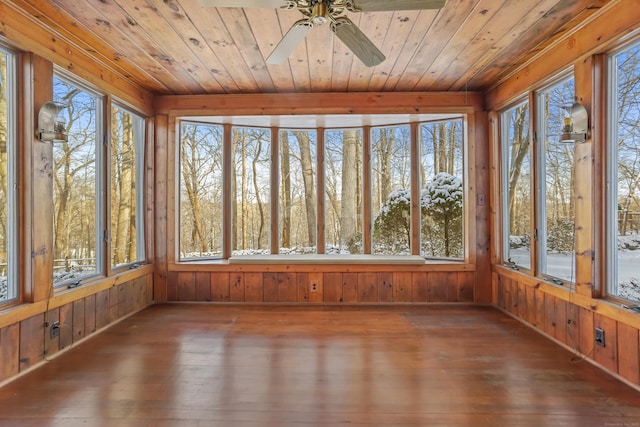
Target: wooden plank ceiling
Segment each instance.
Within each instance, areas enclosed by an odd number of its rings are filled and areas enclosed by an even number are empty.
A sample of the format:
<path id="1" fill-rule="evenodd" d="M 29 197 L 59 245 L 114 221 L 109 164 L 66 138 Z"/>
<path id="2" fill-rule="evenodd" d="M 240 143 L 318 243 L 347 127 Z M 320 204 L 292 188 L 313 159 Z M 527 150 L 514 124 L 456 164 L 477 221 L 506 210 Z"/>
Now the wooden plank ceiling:
<path id="1" fill-rule="evenodd" d="M 333 35 L 327 24 L 315 26 L 286 62 L 279 65 L 266 64 L 265 59 L 295 21 L 303 17 L 299 11 L 264 8 L 216 8 L 203 6 L 198 0 L 14 0 L 12 5 L 48 28 L 54 35 L 95 53 L 96 59 L 155 94 L 204 94 L 344 92 L 435 91 L 485 90 L 532 56 L 543 45 L 588 17 L 609 0 L 448 0 L 441 10 L 346 13 L 387 57 L 379 66 L 366 67 Z"/>

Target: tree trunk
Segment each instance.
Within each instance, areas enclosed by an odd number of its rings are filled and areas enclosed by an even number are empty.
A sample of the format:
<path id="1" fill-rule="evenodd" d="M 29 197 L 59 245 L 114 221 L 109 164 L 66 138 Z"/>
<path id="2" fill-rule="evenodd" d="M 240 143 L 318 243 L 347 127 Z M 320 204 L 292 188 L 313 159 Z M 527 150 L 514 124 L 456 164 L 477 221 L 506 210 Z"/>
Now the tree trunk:
<path id="1" fill-rule="evenodd" d="M 262 140 L 257 138 L 256 143 L 256 151 L 254 156 L 252 160 L 252 170 L 254 190 L 256 195 L 256 200 L 257 206 L 259 213 L 259 227 L 258 232 L 256 249 L 262 249 L 262 240 L 264 229 L 265 220 L 264 209 L 261 198 L 257 175 L 257 164 L 260 158 L 262 147 Z"/>
<path id="2" fill-rule="evenodd" d="M 202 219 L 198 173 L 199 166 L 195 137 L 196 128 L 194 126 L 190 135 L 184 135 L 182 143 L 182 172 L 184 185 L 191 208 L 193 222 L 191 226 L 192 228 L 191 238 L 193 243 L 194 250 L 197 244 L 200 248 L 201 253 L 209 252 L 209 246 L 202 229 L 203 220 Z"/>
<path id="3" fill-rule="evenodd" d="M 289 248 L 291 244 L 290 240 L 291 236 L 291 187 L 290 164 L 290 150 L 288 138 L 288 132 L 282 131 L 279 138 L 280 146 L 280 155 L 281 177 L 282 181 L 281 188 L 281 205 L 280 209 L 281 213 L 281 225 L 282 231 L 281 246 L 285 248 Z"/>
<path id="4" fill-rule="evenodd" d="M 233 166 L 231 169 L 231 175 L 232 173 L 231 182 L 232 189 L 231 204 L 232 238 L 232 250 L 238 249 L 238 245 L 239 223 L 238 219 L 239 215 L 238 208 L 238 203 L 237 166 L 237 152 L 239 143 L 237 130 L 234 130 L 232 136 L 231 148 L 232 162 Z"/>
<path id="5" fill-rule="evenodd" d="M 513 140 L 511 144 L 511 152 L 509 165 L 508 188 L 510 229 L 512 233 L 516 228 L 515 223 L 518 217 L 516 210 L 516 199 L 518 182 L 522 172 L 522 167 L 524 160 L 529 152 L 529 138 L 528 131 L 525 135 L 525 129 L 528 129 L 526 121 L 528 120 L 528 105 L 526 104 L 517 108 L 515 114 L 516 116 L 513 124 L 514 128 L 514 133 Z"/>
<path id="6" fill-rule="evenodd" d="M 315 188 L 313 168 L 310 146 L 309 136 L 307 132 L 295 131 L 293 133 L 297 138 L 300 148 L 301 164 L 304 187 L 304 193 L 306 212 L 307 227 L 309 246 L 316 246 L 316 205 Z"/>
<path id="7" fill-rule="evenodd" d="M 358 131 L 353 130 L 344 131 L 343 138 L 342 180 L 340 202 L 341 211 L 340 216 L 341 220 L 340 245 L 343 246 L 348 242 L 354 238 L 357 230 L 357 192 L 356 190 L 358 177 L 356 161 L 358 144 L 357 135 Z"/>
<path id="8" fill-rule="evenodd" d="M 118 109 L 112 108 L 112 147 L 113 165 L 118 165 L 119 178 L 116 182 L 117 204 L 111 207 L 116 216 L 113 229 L 112 248 L 113 265 L 118 265 L 129 261 L 127 247 L 128 249 L 129 239 L 130 219 L 132 208 L 130 204 L 131 198 L 131 185 L 133 178 L 133 158 L 132 129 L 131 116 L 127 115 L 121 115 L 123 123 L 123 135 L 119 139 L 117 134 L 118 116 Z M 119 157 L 120 163 L 116 162 Z M 121 141 L 121 146 L 117 145 Z"/>
<path id="9" fill-rule="evenodd" d="M 246 192 L 247 182 L 246 159 L 246 135 L 244 131 L 239 131 L 240 136 L 239 140 L 241 153 L 240 158 L 241 166 L 240 164 L 241 174 L 240 196 L 241 206 L 240 223 L 241 239 L 241 249 L 247 249 L 247 229 L 246 225 L 247 211 L 247 201 Z"/>

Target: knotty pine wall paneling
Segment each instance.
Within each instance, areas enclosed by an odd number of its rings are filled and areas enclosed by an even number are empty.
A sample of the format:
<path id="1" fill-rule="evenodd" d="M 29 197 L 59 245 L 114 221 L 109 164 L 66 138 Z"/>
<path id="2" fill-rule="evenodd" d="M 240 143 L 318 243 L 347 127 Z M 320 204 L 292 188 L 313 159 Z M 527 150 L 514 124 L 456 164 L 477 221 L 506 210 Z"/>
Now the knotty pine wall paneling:
<path id="1" fill-rule="evenodd" d="M 167 284 L 169 280 L 169 274 L 167 266 L 168 262 L 167 221 L 168 221 L 167 198 L 167 188 L 169 184 L 167 180 L 168 156 L 168 135 L 170 131 L 167 115 L 156 115 L 155 119 L 154 146 L 155 150 L 154 163 L 155 172 L 154 181 L 155 219 L 153 223 L 154 245 L 154 301 L 159 302 L 163 302 L 169 300 Z"/>
<path id="2" fill-rule="evenodd" d="M 0 383 L 13 377 L 61 351 L 67 349 L 112 323 L 151 305 L 153 288 L 151 271 L 146 275 L 64 304 L 49 309 L 43 313 L 37 314 L 12 324 L 0 327 Z M 56 321 L 60 323 L 59 335 L 54 337 L 50 336 L 50 326 Z M 54 299 L 51 304 L 56 304 Z"/>
<path id="3" fill-rule="evenodd" d="M 0 6 L 3 40 L 19 51 L 19 131 L 20 145 L 18 162 L 20 171 L 18 203 L 21 211 L 19 222 L 21 299 L 16 304 L 3 308 L 0 323 L 0 382 L 6 381 L 80 341 L 113 322 L 151 304 L 153 286 L 152 267 L 146 266 L 100 278 L 72 290 L 52 288 L 53 242 L 53 224 L 45 219 L 53 216 L 51 201 L 53 161 L 51 144 L 39 141 L 35 136 L 37 116 L 41 105 L 52 99 L 52 75 L 56 65 L 89 82 L 109 97 L 113 96 L 146 115 L 152 115 L 152 95 L 92 56 L 89 51 L 63 37 L 53 36 L 49 27 L 41 25 L 39 20 L 8 2 L 2 2 Z M 59 336 L 51 337 L 47 325 L 60 321 Z M 145 164 L 147 177 L 153 175 L 153 162 L 149 161 Z M 153 217 L 153 205 L 147 205 L 146 218 Z M 146 235 L 152 235 L 153 222 L 148 221 Z M 154 123 L 147 127 L 153 136 Z M 153 202 L 153 197 L 144 199 Z"/>
<path id="4" fill-rule="evenodd" d="M 230 273 L 226 272 L 215 272 L 211 273 L 207 272 L 199 272 L 198 274 L 209 277 L 209 281 L 211 289 L 211 301 L 220 302 L 227 302 L 231 301 L 231 277 Z"/>
<path id="5" fill-rule="evenodd" d="M 517 97 L 527 93 L 533 99 L 533 91 L 562 71 L 573 69 L 577 99 L 589 112 L 590 137 L 585 143 L 574 144 L 575 170 L 575 283 L 559 286 L 528 271 L 515 271 L 501 264 L 501 210 L 498 204 L 493 204 L 491 224 L 495 227 L 490 234 L 496 243 L 492 245 L 492 279 L 495 292 L 493 300 L 496 306 L 565 346 L 576 354 L 572 358 L 583 357 L 636 386 L 640 385 L 640 351 L 639 347 L 640 315 L 621 307 L 619 301 L 603 298 L 606 285 L 605 271 L 605 257 L 606 179 L 603 166 L 607 160 L 606 143 L 606 108 L 605 56 L 623 40 L 631 40 L 629 36 L 640 31 L 640 9 L 635 2 L 613 0 L 603 5 L 598 14 L 574 31 L 566 33 L 555 43 L 548 45 L 532 56 L 531 61 L 487 92 L 486 103 L 492 118 L 497 118 L 500 111 Z M 500 185 L 499 120 L 492 120 L 491 169 L 492 192 L 499 201 Z M 605 347 L 598 346 L 594 343 L 595 327 L 605 330 Z"/>
<path id="6" fill-rule="evenodd" d="M 497 279 L 497 307 L 522 321 L 563 345 L 577 354 L 572 358 L 587 357 L 606 370 L 635 385 L 640 387 L 640 321 L 637 314 L 622 310 L 612 304 L 580 296 L 568 288 L 545 282 L 501 267 Z M 597 326 L 605 331 L 605 347 L 597 346 L 594 341 L 594 330 Z"/>
<path id="7" fill-rule="evenodd" d="M 360 303 L 449 303 L 453 302 L 466 303 L 474 303 L 474 285 L 475 279 L 473 271 L 448 271 L 425 272 L 403 271 L 360 271 L 356 272 L 328 271 L 321 272 L 300 270 L 298 271 L 237 271 L 233 272 L 219 271 L 210 272 L 204 271 L 169 272 L 167 287 L 169 301 L 201 301 L 251 303 L 341 303 L 349 304 Z M 544 317 L 537 313 L 531 317 L 540 318 Z M 312 265 L 309 270 L 316 269 Z"/>
<path id="8" fill-rule="evenodd" d="M 206 289 L 206 277 L 200 276 L 195 282 L 196 291 L 183 273 L 210 274 L 211 302 L 281 303 L 400 303 L 423 302 L 471 302 L 490 303 L 492 299 L 491 281 L 484 278 L 490 274 L 489 245 L 490 240 L 488 151 L 488 116 L 484 109 L 484 99 L 481 93 L 459 93 L 447 92 L 411 93 L 287 94 L 275 94 L 159 96 L 154 99 L 155 115 L 156 220 L 155 225 L 155 301 L 208 301 L 207 295 L 197 291 Z M 176 126 L 182 116 L 219 115 L 359 114 L 413 114 L 417 113 L 459 113 L 464 115 L 468 139 L 465 143 L 465 193 L 468 197 L 465 207 L 465 234 L 468 238 L 464 263 L 439 263 L 429 261 L 423 265 L 409 266 L 380 265 L 373 262 L 369 265 L 299 265 L 247 265 L 229 264 L 224 260 L 207 263 L 179 261 L 176 257 L 177 211 L 175 206 L 177 152 L 174 148 Z M 318 171 L 317 194 L 323 194 L 322 171 Z M 225 144 L 230 144 L 231 125 L 224 126 Z M 322 154 L 322 131 L 320 127 L 318 146 L 320 158 Z M 230 218 L 225 216 L 225 232 L 231 232 Z M 223 253 L 225 257 L 231 254 L 231 249 L 225 246 Z M 224 198 L 230 203 L 230 191 L 225 191 Z M 479 281 L 475 279 L 474 271 L 481 272 Z M 322 250 L 325 242 L 317 241 L 318 248 Z M 414 122 L 412 132 L 417 133 L 419 128 Z M 323 228 L 321 216 L 316 226 Z M 477 191 L 482 191 L 482 197 L 476 198 Z M 224 165 L 230 164 L 230 155 Z"/>

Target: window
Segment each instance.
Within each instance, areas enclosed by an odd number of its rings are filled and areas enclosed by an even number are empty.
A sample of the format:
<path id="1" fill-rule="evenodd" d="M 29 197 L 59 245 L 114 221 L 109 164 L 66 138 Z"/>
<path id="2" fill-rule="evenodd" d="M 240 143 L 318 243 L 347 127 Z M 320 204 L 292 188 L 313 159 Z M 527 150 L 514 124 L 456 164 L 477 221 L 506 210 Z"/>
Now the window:
<path id="1" fill-rule="evenodd" d="M 503 240 L 504 260 L 509 264 L 530 269 L 531 265 L 531 245 L 532 179 L 531 148 L 529 130 L 529 102 L 525 101 L 501 113 L 501 132 L 503 144 L 502 156 L 503 172 L 502 182 L 503 194 Z"/>
<path id="2" fill-rule="evenodd" d="M 144 119 L 117 105 L 112 105 L 111 110 L 111 249 L 111 266 L 116 267 L 144 260 L 144 222 L 143 195 L 144 123 Z"/>
<path id="3" fill-rule="evenodd" d="M 280 169 L 279 225 L 280 235 L 280 254 L 295 254 L 316 253 L 316 245 L 317 211 L 316 196 L 317 176 L 316 172 L 317 156 L 317 131 L 305 130 L 282 130 L 279 135 Z"/>
<path id="4" fill-rule="evenodd" d="M 179 211 L 180 259 L 188 259 L 204 257 L 222 257 L 223 247 L 223 130 L 222 126 L 190 122 L 182 122 L 180 130 L 180 176 Z"/>
<path id="5" fill-rule="evenodd" d="M 411 254 L 410 239 L 411 235 L 410 208 L 411 182 L 411 139 L 409 126 L 372 128 L 371 133 L 371 172 L 373 223 L 372 253 L 387 255 L 406 255 Z"/>
<path id="6" fill-rule="evenodd" d="M 366 127 L 352 127 L 358 117 L 324 116 L 330 121 L 349 122 L 349 128 L 330 127 L 314 129 L 290 128 L 277 129 L 277 147 L 272 139 L 273 128 L 267 128 L 262 117 L 250 117 L 263 127 L 238 125 L 226 128 L 222 125 L 188 118 L 180 122 L 178 171 L 179 241 L 177 247 L 180 260 L 249 256 L 275 253 L 285 255 L 312 254 L 335 254 L 418 255 L 434 259 L 462 260 L 465 256 L 464 171 L 464 122 L 459 116 L 417 124 L 421 139 L 413 142 L 411 128 L 403 115 L 400 124 Z M 415 173 L 420 174 L 422 186 L 420 253 L 412 253 L 410 196 Z M 422 158 L 412 160 L 412 154 L 418 152 L 421 143 Z M 372 120 L 390 121 L 394 116 L 386 115 Z M 412 171 L 412 163 L 421 164 L 417 171 Z M 371 134 L 365 139 L 364 129 Z"/>
<path id="7" fill-rule="evenodd" d="M 101 265 L 103 233 L 104 227 L 100 212 L 99 191 L 99 177 L 100 153 L 98 136 L 102 134 L 102 97 L 60 76 L 54 76 L 53 87 L 55 100 L 67 104 L 62 113 L 66 117 L 68 141 L 53 144 L 54 170 L 53 176 L 54 230 L 54 285 L 58 286 L 84 278 L 104 271 Z"/>
<path id="8" fill-rule="evenodd" d="M 640 43 L 625 47 L 609 57 L 609 90 L 610 96 L 608 106 L 609 121 L 608 138 L 609 148 L 606 153 L 611 156 L 607 160 L 609 184 L 607 224 L 608 250 L 607 270 L 610 295 L 638 302 L 640 298 L 640 269 L 637 264 L 640 251 L 640 101 Z"/>
<path id="9" fill-rule="evenodd" d="M 18 298 L 17 256 L 17 239 L 16 232 L 17 228 L 16 195 L 14 189 L 17 178 L 16 167 L 16 101 L 15 55 L 0 46 L 0 304 Z"/>
<path id="10" fill-rule="evenodd" d="M 420 128 L 421 144 L 420 178 L 421 186 L 421 238 L 420 251 L 421 255 L 427 258 L 463 258 L 464 254 L 463 187 L 463 124 L 461 119 L 421 124 Z"/>
<path id="11" fill-rule="evenodd" d="M 270 147 L 271 133 L 270 129 L 234 127 L 232 134 L 232 204 L 232 247 L 234 255 L 266 254 L 270 253 L 270 165 L 271 154 Z"/>
<path id="12" fill-rule="evenodd" d="M 540 194 L 538 218 L 540 222 L 537 226 L 540 250 L 539 257 L 539 273 L 564 281 L 572 282 L 575 276 L 574 253 L 574 144 L 564 144 L 559 142 L 567 107 L 573 104 L 575 96 L 574 82 L 573 78 L 567 78 L 537 93 L 539 178 L 538 186 Z"/>
<path id="13" fill-rule="evenodd" d="M 325 253 L 330 254 L 362 254 L 363 250 L 362 243 L 363 238 L 362 233 L 362 131 L 354 129 L 348 130 L 327 130 L 325 136 Z"/>

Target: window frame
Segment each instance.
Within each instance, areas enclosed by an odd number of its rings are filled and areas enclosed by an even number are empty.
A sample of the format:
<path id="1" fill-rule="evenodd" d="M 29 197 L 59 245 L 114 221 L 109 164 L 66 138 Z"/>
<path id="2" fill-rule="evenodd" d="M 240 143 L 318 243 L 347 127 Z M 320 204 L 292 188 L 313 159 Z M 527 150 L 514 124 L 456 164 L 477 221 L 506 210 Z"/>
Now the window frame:
<path id="1" fill-rule="evenodd" d="M 279 254 L 279 250 L 282 244 L 282 230 L 281 226 L 282 218 L 281 212 L 282 202 L 282 176 L 280 175 L 282 168 L 282 134 L 286 133 L 287 137 L 290 138 L 289 132 L 306 132 L 309 134 L 314 134 L 314 138 L 309 140 L 310 150 L 312 142 L 315 149 L 311 152 L 312 174 L 313 181 L 311 185 L 316 194 L 316 204 L 314 212 L 314 217 L 315 227 L 313 227 L 313 240 L 310 235 L 307 238 L 307 243 L 311 240 L 315 241 L 316 253 L 318 246 L 318 224 L 322 216 L 318 211 L 319 208 L 317 204 L 318 194 L 318 167 L 319 161 L 317 157 L 318 153 L 318 138 L 324 141 L 323 136 L 319 137 L 320 129 L 316 128 L 297 128 L 283 127 L 277 129 L 277 142 L 272 149 L 278 152 L 277 166 L 272 163 L 272 172 L 278 176 L 274 181 L 278 183 L 277 193 L 278 191 L 277 203 L 271 206 L 277 206 L 277 211 L 272 213 L 272 218 L 275 214 L 278 217 L 275 232 L 277 235 L 276 239 L 278 252 L 273 254 Z M 302 167 L 302 163 L 300 160 L 301 175 L 303 175 Z M 307 224 L 307 230 L 310 230 L 310 224 Z"/>
<path id="2" fill-rule="evenodd" d="M 575 95 L 575 78 L 573 66 L 555 76 L 544 84 L 533 91 L 533 96 L 535 104 L 529 111 L 535 111 L 534 124 L 535 143 L 533 152 L 536 178 L 534 183 L 535 203 L 535 218 L 534 223 L 535 229 L 534 234 L 536 242 L 535 265 L 535 270 L 538 276 L 546 279 L 558 285 L 574 285 L 576 280 L 575 245 L 575 233 L 574 236 L 570 280 L 566 280 L 560 277 L 547 273 L 547 238 L 546 191 L 546 157 L 545 142 L 546 136 L 544 118 L 544 104 L 541 100 L 545 90 L 561 85 L 574 79 L 574 97 Z M 575 224 L 575 211 L 574 213 L 574 226 Z"/>
<path id="3" fill-rule="evenodd" d="M 364 253 L 364 232 L 368 227 L 364 223 L 364 212 L 365 206 L 363 202 L 365 197 L 365 191 L 362 185 L 364 181 L 365 167 L 364 155 L 365 149 L 365 139 L 364 135 L 367 130 L 364 126 L 359 127 L 348 127 L 326 128 L 322 129 L 324 134 L 323 139 L 324 143 L 322 148 L 324 152 L 316 154 L 317 168 L 323 167 L 323 172 L 322 176 L 324 177 L 322 200 L 323 211 L 316 214 L 323 217 L 324 230 L 317 230 L 317 233 L 323 235 L 323 248 L 316 247 L 317 254 L 328 254 L 331 248 L 327 238 L 327 219 L 330 207 L 329 198 L 327 191 L 328 161 L 327 134 L 330 132 L 342 133 L 342 141 L 344 144 L 344 136 L 346 132 L 353 131 L 359 133 L 360 139 L 360 144 L 356 146 L 356 151 L 360 156 L 361 162 L 359 166 L 361 170 L 356 172 L 356 174 L 360 173 L 359 178 L 361 182 L 360 195 L 361 203 L 359 212 L 356 205 L 356 220 L 362 230 L 360 238 L 360 244 Z M 362 255 L 365 253 L 347 254 L 342 254 L 342 242 L 338 242 L 337 246 L 339 251 L 337 255 Z M 340 165 L 344 160 L 344 149 L 341 152 Z M 342 188 L 343 176 L 340 170 L 340 185 Z M 339 217 L 340 223 L 343 217 Z M 320 165 L 321 159 L 324 160 Z M 336 217 L 340 214 L 335 213 Z M 358 228 L 358 224 L 356 224 L 356 229 Z"/>
<path id="4" fill-rule="evenodd" d="M 95 125 L 95 164 L 96 184 L 95 195 L 96 213 L 95 222 L 96 272 L 84 275 L 78 279 L 74 278 L 63 280 L 59 282 L 51 281 L 54 290 L 72 286 L 76 286 L 95 279 L 108 276 L 106 257 L 108 252 L 105 243 L 107 234 L 107 215 L 106 208 L 109 204 L 106 200 L 107 194 L 106 184 L 107 180 L 106 176 L 108 172 L 106 164 L 107 154 L 104 142 L 107 125 L 106 117 L 108 96 L 93 87 L 87 82 L 59 67 L 54 65 L 52 80 L 56 78 L 79 89 L 96 98 Z M 52 242 L 55 248 L 55 225 L 52 229 L 53 237 Z M 52 192 L 52 204 L 55 197 Z M 55 252 L 52 247 L 52 253 L 55 258 Z"/>
<path id="5" fill-rule="evenodd" d="M 135 219 L 136 233 L 136 259 L 122 264 L 112 265 L 111 261 L 113 253 L 112 242 L 112 231 L 111 211 L 112 207 L 108 198 L 100 197 L 100 203 L 105 206 L 100 206 L 101 213 L 104 217 L 103 230 L 108 230 L 108 246 L 105 250 L 105 255 L 101 258 L 108 268 L 108 272 L 117 272 L 146 262 L 146 258 L 145 201 L 145 150 L 147 134 L 147 118 L 121 101 L 111 97 L 104 97 L 105 110 L 110 118 L 113 107 L 126 112 L 134 118 L 134 124 L 138 120 L 136 127 L 140 137 L 134 140 L 135 160 L 135 201 L 136 215 Z M 100 162 L 105 165 L 104 173 L 100 173 L 101 190 L 106 193 L 105 188 L 111 189 L 112 175 L 112 150 L 112 142 L 109 135 L 109 144 L 104 149 L 100 150 L 106 161 Z M 109 119 L 108 124 L 113 126 Z"/>
<path id="6" fill-rule="evenodd" d="M 469 172 L 468 159 L 469 155 L 468 150 L 468 131 L 464 115 L 442 118 L 425 121 L 417 122 L 417 134 L 418 154 L 417 165 L 419 169 L 422 164 L 424 142 L 422 139 L 422 127 L 428 124 L 433 125 L 445 122 L 459 121 L 461 127 L 460 131 L 461 135 L 461 153 L 462 157 L 461 162 L 462 206 L 461 218 L 462 238 L 461 236 L 462 252 L 462 257 L 429 257 L 422 254 L 422 225 L 421 204 L 414 204 L 416 211 L 411 214 L 417 216 L 420 229 L 417 235 L 419 249 L 417 254 L 428 261 L 457 262 L 464 262 L 468 257 L 470 243 L 469 242 L 469 223 L 470 219 L 468 216 L 470 200 L 468 196 L 469 192 L 468 176 Z M 421 182 L 421 174 L 417 171 L 412 171 L 418 178 L 419 196 L 421 197 L 426 183 Z"/>
<path id="7" fill-rule="evenodd" d="M 601 290 L 604 297 L 608 297 L 621 301 L 638 304 L 640 301 L 626 298 L 620 295 L 618 252 L 618 198 L 619 194 L 618 187 L 618 169 L 619 151 L 617 146 L 618 142 L 618 120 L 619 116 L 617 107 L 618 99 L 617 85 L 619 76 L 617 59 L 620 54 L 635 48 L 640 48 L 640 38 L 636 38 L 617 47 L 606 54 L 605 63 L 606 72 L 605 93 L 605 111 L 606 123 L 604 132 L 605 136 L 604 163 L 605 170 L 604 199 L 604 211 L 605 230 L 604 243 L 605 247 L 604 262 L 604 273 L 605 283 Z"/>
<path id="8" fill-rule="evenodd" d="M 18 88 L 19 83 L 18 74 L 18 53 L 3 44 L 0 44 L 0 54 L 6 55 L 7 63 L 6 78 L 10 84 L 6 86 L 7 108 L 7 231 L 7 297 L 0 301 L 0 307 L 13 304 L 20 301 L 22 296 L 22 290 L 18 255 L 20 248 L 19 240 L 21 236 L 18 225 L 19 215 L 19 196 L 17 192 L 20 180 L 18 164 L 19 146 L 18 142 L 19 138 L 18 127 L 19 114 L 18 107 Z"/>
<path id="9" fill-rule="evenodd" d="M 530 176 L 528 184 L 530 194 L 531 212 L 533 212 L 537 207 L 535 186 L 534 182 L 535 178 L 535 169 L 537 162 L 534 161 L 534 156 L 536 151 L 533 142 L 533 135 L 536 129 L 531 129 L 532 117 L 533 114 L 530 96 L 524 95 L 517 98 L 508 105 L 499 111 L 500 137 L 500 160 L 501 164 L 500 183 L 502 189 L 501 196 L 501 233 L 502 263 L 514 269 L 530 271 L 534 271 L 534 255 L 536 248 L 534 244 L 535 228 L 536 228 L 535 219 L 530 212 L 529 231 L 530 236 L 529 253 L 529 266 L 525 266 L 511 260 L 508 256 L 510 252 L 510 239 L 511 231 L 510 227 L 509 198 L 508 190 L 509 186 L 510 158 L 511 151 L 510 124 L 510 120 L 505 120 L 506 115 L 510 115 L 516 109 L 528 103 L 528 109 L 529 109 L 527 122 L 529 138 L 529 143 L 528 154 L 530 161 Z"/>
<path id="10" fill-rule="evenodd" d="M 176 234 L 175 245 L 175 259 L 179 262 L 197 262 L 203 260 L 220 260 L 225 259 L 225 252 L 227 247 L 225 242 L 226 228 L 225 224 L 228 217 L 230 219 L 231 212 L 226 210 L 225 201 L 224 188 L 230 188 L 231 177 L 227 178 L 227 169 L 224 164 L 226 159 L 225 146 L 225 125 L 218 123 L 209 123 L 196 118 L 185 118 L 176 122 L 176 145 L 175 149 L 176 159 L 176 166 L 175 170 L 176 182 L 175 186 L 176 196 L 175 195 L 176 205 L 175 212 L 177 212 L 174 230 Z M 182 257 L 180 248 L 181 244 L 182 229 L 180 221 L 182 204 L 182 174 L 183 170 L 182 165 L 182 139 L 185 125 L 198 126 L 206 126 L 219 127 L 221 136 L 220 147 L 223 153 L 221 155 L 222 161 L 220 175 L 220 183 L 223 190 L 221 205 L 222 204 L 220 225 L 222 236 L 220 244 L 220 255 Z"/>
<path id="11" fill-rule="evenodd" d="M 235 130 L 239 128 L 248 131 L 246 132 L 263 131 L 269 134 L 269 148 L 265 153 L 266 156 L 270 157 L 273 151 L 274 139 L 273 131 L 269 128 L 256 126 L 247 126 L 233 125 L 231 129 L 232 141 Z M 267 235 L 266 249 L 271 255 L 271 248 L 274 237 L 271 232 L 272 230 L 271 224 L 274 219 L 271 210 L 272 202 L 274 195 L 274 191 L 271 187 L 271 183 L 269 180 L 269 201 L 265 203 L 269 211 L 269 222 L 265 232 Z M 274 160 L 270 159 L 268 163 L 269 170 L 267 176 L 272 177 L 274 166 Z M 233 195 L 233 188 L 236 187 L 238 183 L 233 181 L 232 177 L 230 175 L 229 181 L 232 197 Z M 233 212 L 231 207 L 229 207 L 229 216 L 233 224 L 234 219 L 238 212 Z M 251 250 L 260 250 L 260 248 L 248 249 L 238 249 L 231 246 L 232 255 L 234 251 Z M 235 153 L 231 152 L 231 158 L 232 166 L 236 164 Z M 250 160 L 247 156 L 246 162 L 250 162 Z M 233 227 L 231 232 L 233 235 Z M 224 142 L 223 144 L 223 151 L 224 149 Z"/>
<path id="12" fill-rule="evenodd" d="M 475 258 L 468 250 L 475 242 L 469 231 L 475 227 L 469 223 L 475 219 L 475 209 L 472 203 L 475 193 L 468 183 L 470 159 L 469 141 L 472 135 L 468 125 L 469 115 L 473 116 L 473 112 L 464 109 L 460 112 L 444 113 L 432 113 L 433 118 L 421 120 L 411 120 L 375 126 L 376 127 L 411 126 L 411 154 L 417 157 L 417 161 L 411 163 L 414 170 L 420 158 L 420 137 L 418 129 L 419 125 L 454 120 L 459 121 L 461 125 L 462 143 L 462 183 L 463 189 L 462 232 L 463 256 L 459 258 L 427 258 L 413 252 L 420 246 L 413 247 L 410 255 L 389 256 L 392 263 L 394 258 L 400 260 L 404 257 L 419 257 L 427 264 L 474 264 Z M 359 126 L 313 127 L 305 126 L 297 127 L 293 126 L 271 127 L 272 137 L 272 152 L 280 152 L 279 132 L 284 130 L 289 131 L 315 131 L 317 135 L 316 152 L 316 161 L 317 179 L 316 183 L 317 221 L 316 252 L 312 255 L 320 258 L 327 255 L 323 249 L 325 245 L 325 233 L 323 217 L 325 208 L 324 173 L 325 168 L 324 157 L 325 131 L 330 130 L 356 129 L 362 132 L 363 172 L 366 176 L 369 172 L 370 160 L 371 129 L 375 127 L 363 124 Z M 207 115 L 194 116 L 177 114 L 171 117 L 176 130 L 173 166 L 175 185 L 172 187 L 178 196 L 181 190 L 181 130 L 183 123 L 195 123 L 223 127 L 223 135 L 223 181 L 226 188 L 231 182 L 231 137 L 233 127 L 264 128 L 264 126 L 238 124 L 235 119 L 243 116 L 227 116 L 220 120 L 220 116 L 214 116 L 212 121 Z M 238 263 L 248 262 L 256 263 L 249 258 L 261 259 L 265 262 L 277 262 L 280 252 L 273 252 L 269 255 L 232 255 L 231 247 L 230 195 L 227 194 L 222 216 L 223 226 L 223 256 L 209 256 L 182 258 L 180 254 L 181 239 L 180 218 L 177 214 L 172 228 L 176 233 L 172 262 L 176 264 L 185 264 L 205 262 Z M 371 249 L 366 246 L 372 240 L 363 234 L 363 247 L 365 253 L 352 259 L 362 261 L 363 257 L 371 257 L 372 262 L 381 257 L 371 253 Z M 279 212 L 271 215 L 272 240 L 276 234 L 280 240 Z M 271 188 L 271 200 L 280 200 L 279 187 L 280 179 L 278 167 L 278 177 L 271 177 L 278 185 Z M 372 222 L 373 213 L 362 212 L 363 226 L 367 229 L 367 224 Z M 180 198 L 174 197 L 174 212 L 180 212 Z M 412 207 L 412 231 L 416 223 L 414 210 L 418 210 L 417 205 Z M 368 177 L 363 176 L 363 185 L 367 186 Z M 271 118 L 276 121 L 281 116 L 276 115 Z M 363 202 L 362 209 L 367 210 L 367 204 Z M 363 195 L 369 190 L 363 186 Z M 345 256 L 345 262 L 349 262 L 350 256 Z M 313 264 L 313 258 L 307 258 L 309 262 Z M 369 227 L 369 235 L 374 231 Z M 319 113 L 318 117 L 325 116 Z"/>

